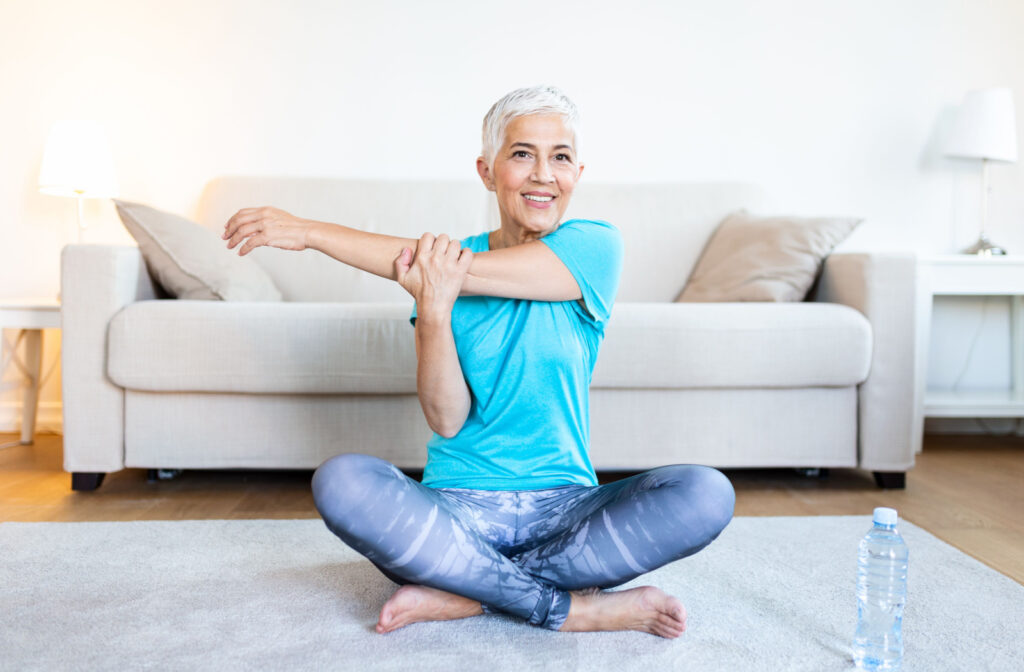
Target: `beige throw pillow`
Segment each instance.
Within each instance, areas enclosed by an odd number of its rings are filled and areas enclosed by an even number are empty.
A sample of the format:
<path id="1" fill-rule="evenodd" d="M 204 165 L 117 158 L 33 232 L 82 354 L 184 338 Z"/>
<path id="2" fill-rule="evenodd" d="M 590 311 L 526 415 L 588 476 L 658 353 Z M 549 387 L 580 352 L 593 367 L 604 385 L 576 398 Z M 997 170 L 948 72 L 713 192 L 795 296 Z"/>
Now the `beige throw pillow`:
<path id="1" fill-rule="evenodd" d="M 282 296 L 270 277 L 253 259 L 238 256 L 237 249 L 227 250 L 227 243 L 213 232 L 185 218 L 140 204 L 113 199 L 122 222 L 137 242 L 150 274 L 170 295 L 179 299 L 196 299 L 238 301 L 280 301 Z"/>
<path id="2" fill-rule="evenodd" d="M 861 218 L 839 217 L 757 217 L 742 209 L 728 215 L 720 224 L 706 245 L 686 285 L 675 301 L 682 302 L 800 301 L 804 299 L 817 276 L 824 258 L 862 222 Z"/>

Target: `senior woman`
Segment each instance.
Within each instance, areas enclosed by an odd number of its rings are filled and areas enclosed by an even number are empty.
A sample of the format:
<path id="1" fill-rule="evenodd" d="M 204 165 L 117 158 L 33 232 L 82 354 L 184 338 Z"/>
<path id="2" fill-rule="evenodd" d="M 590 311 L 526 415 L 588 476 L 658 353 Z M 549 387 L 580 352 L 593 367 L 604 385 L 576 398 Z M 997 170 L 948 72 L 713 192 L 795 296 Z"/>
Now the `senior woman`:
<path id="1" fill-rule="evenodd" d="M 369 455 L 347 454 L 328 459 L 313 475 L 314 501 L 328 528 L 402 587 L 382 606 L 376 631 L 384 633 L 418 621 L 459 619 L 487 612 L 509 613 L 541 627 L 562 631 L 638 630 L 673 639 L 685 631 L 686 611 L 681 601 L 652 586 L 604 591 L 708 546 L 731 520 L 736 496 L 728 479 L 718 470 L 698 465 L 665 466 L 599 486 L 589 458 L 589 382 L 618 288 L 622 257 L 621 235 L 611 223 L 589 220 L 560 221 L 584 167 L 578 160 L 576 106 L 554 87 L 534 87 L 512 91 L 493 105 L 484 119 L 482 156 L 475 163 L 484 186 L 497 194 L 501 228 L 459 241 L 426 233 L 419 240 L 380 235 L 333 224 L 303 220 L 273 208 L 240 209 L 226 224 L 224 238 L 243 255 L 262 244 L 290 250 L 315 249 L 357 268 L 397 281 L 416 299 L 410 320 L 415 328 L 418 397 L 432 431 L 422 484 L 389 463 Z"/>

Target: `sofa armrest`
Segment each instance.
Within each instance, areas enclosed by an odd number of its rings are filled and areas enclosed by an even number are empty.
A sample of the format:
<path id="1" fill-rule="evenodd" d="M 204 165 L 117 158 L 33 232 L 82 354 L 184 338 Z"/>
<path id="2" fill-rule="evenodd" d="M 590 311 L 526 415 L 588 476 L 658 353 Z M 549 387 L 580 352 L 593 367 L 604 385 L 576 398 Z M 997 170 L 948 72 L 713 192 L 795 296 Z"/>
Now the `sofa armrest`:
<path id="1" fill-rule="evenodd" d="M 808 300 L 843 304 L 855 308 L 867 318 L 872 327 L 873 343 L 869 376 L 858 388 L 858 462 L 861 468 L 876 471 L 905 471 L 913 466 L 917 447 L 921 441 L 923 422 L 920 399 L 919 369 L 917 365 L 918 283 L 916 257 L 910 253 L 837 253 L 827 257 L 817 286 Z"/>
<path id="2" fill-rule="evenodd" d="M 107 378 L 107 336 L 110 319 L 127 304 L 137 301 L 157 298 L 157 288 L 149 275 L 139 249 L 133 246 L 91 245 L 68 245 L 63 248 L 61 258 L 62 328 L 62 397 L 64 437 L 63 443 L 64 469 L 70 472 L 106 472 L 120 470 L 124 465 L 124 391 Z"/>

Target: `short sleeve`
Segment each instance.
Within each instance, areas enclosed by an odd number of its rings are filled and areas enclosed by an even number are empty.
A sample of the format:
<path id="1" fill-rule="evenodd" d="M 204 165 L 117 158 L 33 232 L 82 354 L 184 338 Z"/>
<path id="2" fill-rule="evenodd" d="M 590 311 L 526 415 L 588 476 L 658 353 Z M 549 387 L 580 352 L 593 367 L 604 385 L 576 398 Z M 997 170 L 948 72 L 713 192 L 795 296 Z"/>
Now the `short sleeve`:
<path id="1" fill-rule="evenodd" d="M 583 220 L 575 219 L 564 222 L 553 232 L 539 239 L 554 252 L 570 271 L 580 287 L 587 310 L 583 311 L 577 302 L 573 302 L 581 316 L 602 330 L 610 316 L 619 285 L 622 267 L 623 249 L 621 234 L 617 228 L 609 223 L 597 220 Z"/>

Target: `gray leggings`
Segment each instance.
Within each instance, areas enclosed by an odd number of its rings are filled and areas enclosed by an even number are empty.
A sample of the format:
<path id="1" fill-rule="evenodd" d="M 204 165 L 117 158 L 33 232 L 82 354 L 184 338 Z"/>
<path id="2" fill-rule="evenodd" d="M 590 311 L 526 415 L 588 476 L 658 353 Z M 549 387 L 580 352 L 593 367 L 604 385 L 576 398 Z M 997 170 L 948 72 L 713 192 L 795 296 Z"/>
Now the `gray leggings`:
<path id="1" fill-rule="evenodd" d="M 727 477 L 713 468 L 697 465 L 668 465 L 600 486 L 571 485 L 541 490 L 494 491 L 427 487 L 403 474 L 398 468 L 376 457 L 347 453 L 327 460 L 314 474 L 312 485 L 315 503 L 328 528 L 396 583 L 429 586 L 479 601 L 486 613 L 503 612 L 526 619 L 532 624 L 555 630 L 562 626 L 570 608 L 569 590 L 615 587 L 670 562 L 696 553 L 716 538 L 732 518 L 736 495 Z"/>

